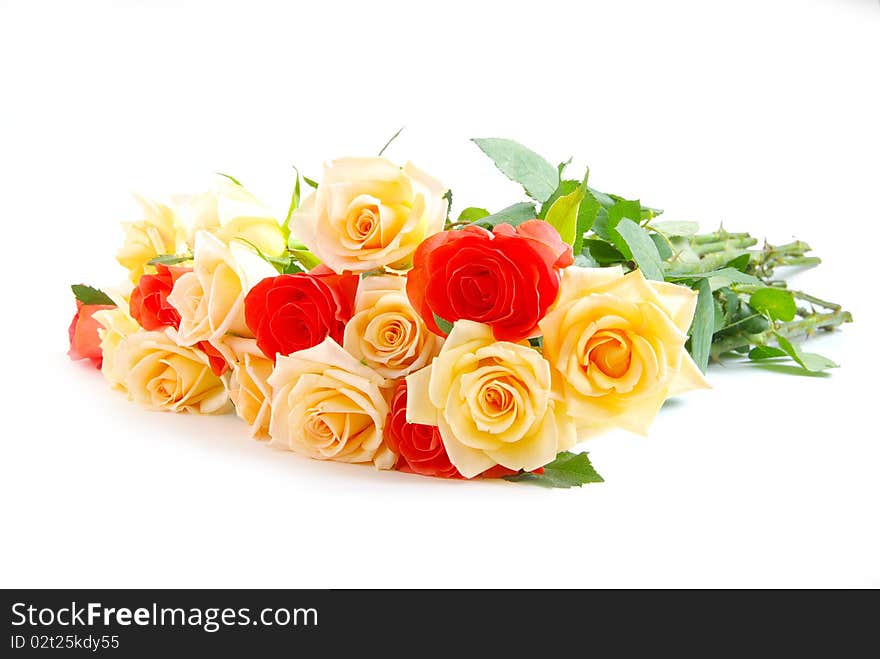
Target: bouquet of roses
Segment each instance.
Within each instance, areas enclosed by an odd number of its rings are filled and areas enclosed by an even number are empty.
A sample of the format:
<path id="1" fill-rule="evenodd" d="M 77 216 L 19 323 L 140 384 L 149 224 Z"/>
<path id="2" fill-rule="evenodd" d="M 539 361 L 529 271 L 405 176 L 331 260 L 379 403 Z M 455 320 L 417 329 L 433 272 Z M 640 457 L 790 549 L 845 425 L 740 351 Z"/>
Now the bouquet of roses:
<path id="1" fill-rule="evenodd" d="M 139 199 L 145 217 L 125 225 L 125 241 L 116 258 L 128 270 L 130 284 L 116 294 L 76 284 L 77 312 L 70 327 L 70 357 L 91 359 L 112 387 L 150 409 L 207 413 L 234 412 L 249 425 L 253 437 L 316 459 L 360 463 L 442 478 L 500 477 L 562 488 L 601 480 L 584 453 L 569 452 L 583 440 L 615 427 L 644 435 L 667 397 L 708 386 L 703 374 L 710 359 L 740 355 L 763 364 L 789 360 L 805 373 L 834 367 L 830 359 L 802 351 L 795 339 L 851 320 L 839 306 L 787 287 L 777 268 L 818 264 L 803 242 L 758 247 L 749 233 L 700 232 L 694 223 L 657 220 L 660 210 L 588 187 L 588 177 L 565 178 L 566 163 L 555 166 L 516 142 L 500 139 L 473 140 L 509 178 L 521 184 L 529 199 L 495 212 L 470 206 L 451 218 L 452 192 L 409 162 L 401 167 L 381 157 L 339 159 L 326 164 L 320 183 L 297 174 L 288 215 L 281 223 L 234 178 L 221 174 L 216 190 L 166 204 Z M 301 199 L 303 182 L 314 190 Z"/>

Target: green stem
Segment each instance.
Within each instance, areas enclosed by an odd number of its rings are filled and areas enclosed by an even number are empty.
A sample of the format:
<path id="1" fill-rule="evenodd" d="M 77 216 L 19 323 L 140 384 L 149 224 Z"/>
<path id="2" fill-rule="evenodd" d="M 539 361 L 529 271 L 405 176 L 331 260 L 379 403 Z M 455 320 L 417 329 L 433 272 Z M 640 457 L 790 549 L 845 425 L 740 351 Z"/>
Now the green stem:
<path id="1" fill-rule="evenodd" d="M 778 334 L 788 338 L 795 338 L 811 334 L 820 329 L 830 330 L 844 323 L 851 322 L 853 318 L 849 312 L 838 309 L 830 313 L 814 314 L 796 321 L 781 323 L 776 326 L 757 334 L 737 334 L 725 337 L 712 345 L 711 352 L 712 360 L 718 361 L 721 355 L 739 348 L 755 345 L 766 345 Z"/>
<path id="2" fill-rule="evenodd" d="M 692 248 L 695 254 L 699 256 L 737 248 L 742 249 L 750 247 L 758 243 L 757 239 L 747 235 L 743 236 L 731 237 L 722 240 L 705 243 L 694 244 Z"/>
<path id="3" fill-rule="evenodd" d="M 706 234 L 699 234 L 692 237 L 691 242 L 694 245 L 700 245 L 722 241 L 730 238 L 733 239 L 748 239 L 752 237 L 747 233 L 728 233 L 722 229 L 718 231 Z"/>
<path id="4" fill-rule="evenodd" d="M 796 298 L 827 309 L 835 311 L 839 311 L 842 307 L 838 304 L 827 301 L 802 291 L 790 290 L 789 292 Z"/>
<path id="5" fill-rule="evenodd" d="M 723 267 L 733 259 L 748 251 L 746 250 L 724 250 L 726 251 L 715 252 L 702 256 L 699 261 L 691 262 L 665 261 L 662 265 L 664 272 L 667 276 L 684 276 L 694 274 L 700 274 L 713 271 Z"/>

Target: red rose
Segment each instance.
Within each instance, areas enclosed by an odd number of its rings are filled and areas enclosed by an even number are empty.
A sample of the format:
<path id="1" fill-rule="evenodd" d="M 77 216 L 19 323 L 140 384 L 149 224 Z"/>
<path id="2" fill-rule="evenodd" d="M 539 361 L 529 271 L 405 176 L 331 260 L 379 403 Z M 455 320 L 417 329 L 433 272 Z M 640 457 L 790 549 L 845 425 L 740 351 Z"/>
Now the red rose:
<path id="1" fill-rule="evenodd" d="M 157 273 L 141 275 L 137 286 L 132 292 L 130 300 L 130 315 L 145 329 L 149 331 L 159 330 L 165 327 L 179 328 L 181 320 L 180 313 L 166 300 L 178 278 L 187 272 L 191 272 L 191 268 L 177 267 L 171 267 L 161 264 L 156 264 Z"/>
<path id="2" fill-rule="evenodd" d="M 402 471 L 407 471 L 426 476 L 445 478 L 463 478 L 451 463 L 437 427 L 428 425 L 407 423 L 406 418 L 407 392 L 406 381 L 401 380 L 394 392 L 386 426 L 386 440 L 390 448 L 399 455 L 395 468 Z"/>
<path id="3" fill-rule="evenodd" d="M 287 274 L 263 279 L 245 297 L 245 319 L 247 325 L 256 337 L 257 345 L 266 356 L 274 360 L 277 354 L 286 355 L 316 345 L 329 336 L 341 344 L 345 325 L 352 315 L 355 295 L 359 279 L 357 275 L 339 275 L 319 266 L 309 273 Z"/>
<path id="4" fill-rule="evenodd" d="M 69 327 L 69 348 L 68 355 L 73 360 L 90 359 L 96 368 L 101 368 L 102 362 L 102 354 L 98 332 L 100 325 L 92 316 L 97 311 L 116 308 L 112 305 L 86 305 L 77 300 L 77 311 L 74 316 Z"/>
<path id="5" fill-rule="evenodd" d="M 510 225 L 498 225 L 492 232 L 476 227 L 468 227 L 462 230 L 441 232 L 426 239 L 415 252 L 412 269 L 408 275 L 407 292 L 411 302 L 433 332 L 443 335 L 434 319 L 435 314 L 450 323 L 463 318 L 491 325 L 497 340 L 518 341 L 536 334 L 538 324 L 557 297 L 560 279 L 558 269 L 572 263 L 571 248 L 563 243 L 555 229 L 541 220 L 525 222 L 514 230 Z"/>

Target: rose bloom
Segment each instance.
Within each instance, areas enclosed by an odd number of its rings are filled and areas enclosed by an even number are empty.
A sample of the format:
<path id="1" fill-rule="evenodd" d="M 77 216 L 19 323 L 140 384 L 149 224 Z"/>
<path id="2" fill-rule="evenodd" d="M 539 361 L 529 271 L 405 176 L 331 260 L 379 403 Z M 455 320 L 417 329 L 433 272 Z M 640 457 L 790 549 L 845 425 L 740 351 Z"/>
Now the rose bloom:
<path id="1" fill-rule="evenodd" d="M 244 298 L 257 282 L 278 273 L 274 268 L 239 241 L 234 241 L 228 245 L 206 231 L 196 233 L 193 271 L 182 275 L 176 280 L 167 300 L 178 312 L 181 318 L 178 339 L 182 345 L 193 345 L 201 341 L 220 342 L 226 334 L 253 337 L 245 321 Z"/>
<path id="2" fill-rule="evenodd" d="M 266 356 L 274 360 L 277 355 L 286 355 L 316 345 L 328 336 L 341 343 L 346 322 L 351 318 L 355 295 L 359 281 L 356 275 L 337 275 L 325 267 L 319 266 L 309 273 L 288 274 L 271 277 L 262 280 L 249 292 L 245 300 L 245 320 L 259 347 Z"/>
<path id="3" fill-rule="evenodd" d="M 385 443 L 383 437 L 385 421 L 389 411 L 384 379 L 371 369 L 361 364 L 329 337 L 318 345 L 286 356 L 279 355 L 269 382 L 273 391 L 270 427 L 271 445 L 291 450 L 315 459 L 359 463 L 373 463 L 377 468 L 389 469 L 394 466 L 397 456 Z"/>
<path id="4" fill-rule="evenodd" d="M 406 421 L 407 391 L 406 381 L 402 380 L 398 383 L 391 401 L 391 408 L 386 425 L 385 436 L 389 448 L 399 455 L 395 468 L 399 470 L 429 476 L 444 478 L 461 478 L 461 475 L 449 459 L 437 426 L 412 423 Z"/>
<path id="5" fill-rule="evenodd" d="M 143 209 L 144 217 L 139 221 L 124 223 L 125 240 L 116 257 L 118 262 L 128 270 L 132 283 L 137 284 L 142 274 L 155 272 L 153 266 L 148 265 L 148 261 L 160 255 L 182 253 L 186 248 L 188 230 L 175 211 L 169 206 L 135 196 L 136 200 Z"/>
<path id="6" fill-rule="evenodd" d="M 393 275 L 363 277 L 360 281 L 355 304 L 355 314 L 345 327 L 344 346 L 347 351 L 386 378 L 395 379 L 403 377 L 427 365 L 438 352 L 443 343 L 442 338 L 430 332 L 422 319 L 412 306 L 406 294 L 406 277 Z"/>
<path id="7" fill-rule="evenodd" d="M 193 235 L 202 230 L 209 232 L 223 242 L 228 244 L 235 239 L 243 239 L 256 246 L 265 254 L 275 256 L 281 254 L 286 249 L 286 240 L 281 226 L 270 210 L 252 194 L 243 187 L 222 176 L 218 176 L 213 190 L 188 197 L 180 198 L 177 210 L 184 223 L 192 228 Z"/>
<path id="8" fill-rule="evenodd" d="M 233 355 L 231 375 L 228 381 L 228 391 L 237 415 L 250 426 L 252 438 L 267 439 L 271 412 L 271 387 L 267 381 L 273 370 L 273 360 L 266 358 L 253 339 L 234 337 L 228 337 L 224 344 Z"/>
<path id="9" fill-rule="evenodd" d="M 561 404 L 552 395 L 550 366 L 538 351 L 527 345 L 495 340 L 492 330 L 488 325 L 460 319 L 455 324 L 440 353 L 429 366 L 407 377 L 407 422 L 438 426 L 446 450 L 452 463 L 464 477 L 471 478 L 498 464 L 509 469 L 532 471 L 552 461 L 559 451 L 572 447 L 576 440 L 574 427 Z"/>
<path id="10" fill-rule="evenodd" d="M 192 268 L 156 264 L 156 274 L 143 274 L 131 294 L 129 306 L 130 315 L 146 330 L 158 330 L 167 327 L 179 328 L 181 318 L 179 312 L 167 300 L 177 279 L 187 273 L 192 272 Z"/>
<path id="11" fill-rule="evenodd" d="M 120 364 L 117 358 L 117 349 L 125 337 L 141 329 L 137 322 L 129 315 L 125 305 L 110 308 L 96 312 L 93 317 L 100 325 L 98 332 L 100 339 L 100 348 L 104 358 L 100 369 L 111 388 L 125 391 L 125 376 L 124 365 Z"/>
<path id="12" fill-rule="evenodd" d="M 149 409 L 180 412 L 193 412 L 205 414 L 228 412 L 229 400 L 223 381 L 212 373 L 207 356 L 199 349 L 177 345 L 173 329 L 163 332 L 139 330 L 124 337 L 116 347 L 114 357 L 119 371 L 123 376 L 122 384 L 131 399 Z"/>
<path id="13" fill-rule="evenodd" d="M 322 180 L 316 192 L 306 198 L 292 218 L 292 228 L 296 236 L 325 264 L 336 272 L 362 272 L 386 266 L 396 269 L 406 269 L 419 242 L 443 229 L 447 207 L 444 188 L 439 182 L 422 172 L 410 163 L 401 168 L 382 158 L 345 158 L 330 162 L 325 166 Z"/>
<path id="14" fill-rule="evenodd" d="M 96 368 L 100 369 L 102 364 L 102 353 L 100 345 L 100 338 L 98 332 L 100 324 L 93 316 L 94 313 L 114 308 L 114 305 L 86 305 L 77 299 L 76 304 L 77 310 L 68 328 L 69 346 L 68 356 L 74 361 L 89 359 Z"/>
<path id="15" fill-rule="evenodd" d="M 457 231 L 448 231 L 432 236 L 421 244 L 415 254 L 413 268 L 408 275 L 407 290 L 410 300 L 433 333 L 442 334 L 435 321 L 434 314 L 451 323 L 462 318 L 490 325 L 498 340 L 517 341 L 537 334 L 537 324 L 555 300 L 559 289 L 559 269 L 572 263 L 571 247 L 562 242 L 556 230 L 544 221 L 535 220 L 526 222 L 515 229 L 508 225 L 500 225 L 491 232 L 478 227 L 470 227 Z"/>
<path id="16" fill-rule="evenodd" d="M 564 270 L 559 300 L 540 324 L 543 334 L 543 352 L 558 374 L 569 413 L 575 420 L 582 438 L 614 426 L 644 434 L 667 397 L 708 385 L 686 350 L 685 343 L 696 305 L 696 292 L 683 286 L 646 280 L 639 269 L 624 276 L 620 268 L 585 268 L 572 266 Z"/>

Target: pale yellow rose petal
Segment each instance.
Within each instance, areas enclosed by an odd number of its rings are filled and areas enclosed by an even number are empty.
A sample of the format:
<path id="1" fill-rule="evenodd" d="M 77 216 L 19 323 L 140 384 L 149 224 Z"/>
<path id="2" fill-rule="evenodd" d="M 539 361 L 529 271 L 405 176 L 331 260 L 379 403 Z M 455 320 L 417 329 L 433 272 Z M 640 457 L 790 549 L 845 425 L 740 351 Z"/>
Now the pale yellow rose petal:
<path id="1" fill-rule="evenodd" d="M 411 374 L 406 377 L 407 389 L 407 401 L 406 418 L 407 422 L 428 425 L 437 425 L 438 415 L 438 410 L 431 402 L 428 393 L 432 370 L 432 366 L 430 365 Z"/>

